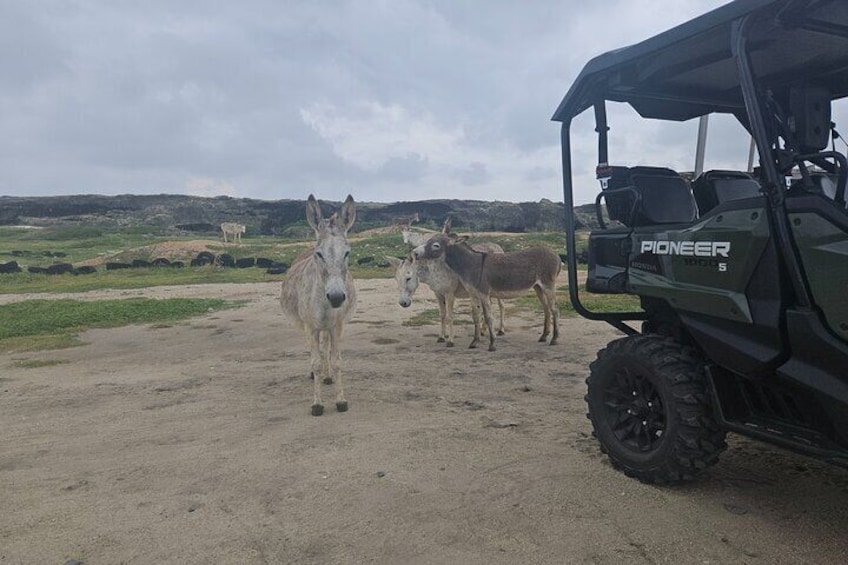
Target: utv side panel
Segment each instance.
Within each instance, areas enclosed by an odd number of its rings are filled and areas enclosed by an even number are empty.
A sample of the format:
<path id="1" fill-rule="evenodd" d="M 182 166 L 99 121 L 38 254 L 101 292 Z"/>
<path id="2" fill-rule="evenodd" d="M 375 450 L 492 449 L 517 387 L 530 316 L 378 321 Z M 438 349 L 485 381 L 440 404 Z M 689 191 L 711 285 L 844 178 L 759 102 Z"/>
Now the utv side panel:
<path id="1" fill-rule="evenodd" d="M 746 289 L 746 294 L 753 322 L 749 324 L 742 324 L 710 315 L 690 312 L 678 312 L 679 319 L 686 327 L 690 335 L 714 363 L 737 374 L 755 377 L 767 377 L 772 375 L 779 364 L 787 359 L 786 338 L 781 330 L 783 310 L 787 302 L 787 287 L 782 284 L 778 256 L 773 240 L 769 240 Z"/>
<path id="2" fill-rule="evenodd" d="M 789 199 L 788 206 L 790 211 L 789 216 L 795 242 L 807 275 L 815 303 L 823 313 L 829 329 L 843 341 L 848 342 L 848 249 L 848 217 L 833 208 L 833 203 L 819 197 L 809 196 L 799 200 Z M 846 378 L 848 378 L 848 367 L 846 367 Z"/>
<path id="3" fill-rule="evenodd" d="M 769 226 L 765 211 L 761 206 L 713 214 L 689 227 L 674 230 L 638 229 L 634 232 L 633 251 L 630 262 L 629 277 L 630 289 L 635 294 L 667 299 L 677 310 L 699 313 L 744 323 L 752 323 L 753 319 L 745 292 L 748 284 L 769 240 Z M 678 247 L 665 245 L 664 242 L 692 242 L 696 246 Z"/>

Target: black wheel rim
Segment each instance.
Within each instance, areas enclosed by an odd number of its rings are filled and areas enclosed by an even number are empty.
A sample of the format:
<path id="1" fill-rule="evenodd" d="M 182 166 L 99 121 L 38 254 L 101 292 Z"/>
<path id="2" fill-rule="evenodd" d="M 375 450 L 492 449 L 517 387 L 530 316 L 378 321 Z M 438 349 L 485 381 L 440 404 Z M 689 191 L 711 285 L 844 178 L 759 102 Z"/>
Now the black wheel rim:
<path id="1" fill-rule="evenodd" d="M 649 452 L 658 448 L 664 436 L 666 425 L 666 420 L 661 398 L 657 389 L 648 378 L 628 368 L 622 368 L 614 377 L 604 391 L 603 403 L 606 420 L 616 439 L 629 449 L 639 452 Z"/>

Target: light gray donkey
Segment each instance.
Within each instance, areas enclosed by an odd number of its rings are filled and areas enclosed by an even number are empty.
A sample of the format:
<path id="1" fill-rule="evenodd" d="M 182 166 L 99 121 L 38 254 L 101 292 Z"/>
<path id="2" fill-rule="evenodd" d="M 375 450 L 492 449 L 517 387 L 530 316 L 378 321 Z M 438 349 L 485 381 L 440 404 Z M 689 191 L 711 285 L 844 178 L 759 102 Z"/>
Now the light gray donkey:
<path id="1" fill-rule="evenodd" d="M 317 241 L 313 249 L 305 251 L 293 262 L 282 285 L 281 302 L 284 313 L 304 331 L 311 351 L 311 376 L 314 382 L 314 396 L 311 412 L 313 416 L 321 416 L 324 408 L 321 397 L 321 384 L 336 384 L 336 407 L 339 412 L 348 411 L 348 403 L 344 396 L 340 344 L 345 324 L 354 313 L 357 297 L 353 279 L 348 269 L 350 246 L 346 238 L 347 233 L 354 223 L 356 214 L 353 198 L 349 194 L 340 210 L 327 219 L 323 219 L 320 207 L 312 194 L 307 201 L 306 214 L 308 223 L 315 230 Z"/>

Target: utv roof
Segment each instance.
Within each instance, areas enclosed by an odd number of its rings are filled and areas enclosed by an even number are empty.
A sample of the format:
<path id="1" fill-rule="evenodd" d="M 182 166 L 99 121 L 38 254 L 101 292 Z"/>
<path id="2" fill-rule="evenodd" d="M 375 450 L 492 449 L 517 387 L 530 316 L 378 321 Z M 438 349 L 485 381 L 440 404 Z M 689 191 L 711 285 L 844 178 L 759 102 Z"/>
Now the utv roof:
<path id="1" fill-rule="evenodd" d="M 681 121 L 714 112 L 745 114 L 736 64 L 732 51 L 734 24 L 749 14 L 755 19 L 747 29 L 748 46 L 754 71 L 762 84 L 779 92 L 793 84 L 810 82 L 829 88 L 833 100 L 848 95 L 848 3 L 844 0 L 736 0 L 640 43 L 603 54 L 588 62 L 562 101 L 552 119 L 556 121 L 565 121 L 579 114 L 601 99 L 629 103 L 642 117 Z"/>

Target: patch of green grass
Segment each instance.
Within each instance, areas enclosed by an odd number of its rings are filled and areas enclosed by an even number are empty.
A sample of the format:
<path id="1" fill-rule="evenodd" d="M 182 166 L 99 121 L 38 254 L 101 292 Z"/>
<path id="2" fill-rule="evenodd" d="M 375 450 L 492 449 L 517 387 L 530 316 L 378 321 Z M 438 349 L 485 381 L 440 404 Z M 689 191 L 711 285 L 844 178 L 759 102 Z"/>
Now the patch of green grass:
<path id="1" fill-rule="evenodd" d="M 410 318 L 402 322 L 402 326 L 413 327 L 440 324 L 441 321 L 439 309 L 428 309 L 414 315 Z M 470 312 L 465 312 L 458 309 L 454 311 L 453 325 L 471 325 Z"/>
<path id="2" fill-rule="evenodd" d="M 594 294 L 583 290 L 579 294 L 581 304 L 592 312 L 642 312 L 638 296 L 623 294 Z M 568 286 L 557 288 L 557 304 L 560 314 L 565 317 L 574 317 L 578 315 L 571 303 L 568 292 Z M 513 306 L 524 309 L 532 309 L 542 314 L 542 306 L 533 292 L 512 301 Z"/>
<path id="3" fill-rule="evenodd" d="M 0 340 L 0 353 L 15 352 L 25 352 L 49 350 L 63 349 L 85 345 L 75 334 L 69 333 L 52 334 L 12 337 Z"/>
<path id="4" fill-rule="evenodd" d="M 143 227 L 136 229 L 108 231 L 99 227 L 83 225 L 79 226 L 55 227 L 39 229 L 27 229 L 0 227 L 0 261 L 14 260 L 29 266 L 48 266 L 57 262 L 66 262 L 75 263 L 102 255 L 108 255 L 124 250 L 131 249 L 169 239 L 159 229 Z M 18 251 L 21 255 L 12 255 L 12 251 Z M 56 253 L 65 254 L 57 258 Z M 170 239 L 182 239 L 177 236 Z"/>
<path id="5" fill-rule="evenodd" d="M 579 295 L 581 304 L 590 311 L 597 312 L 642 312 L 639 297 L 625 294 L 594 294 L 583 291 Z M 574 309 L 567 294 L 558 298 L 558 305 L 561 315 L 573 317 L 578 315 Z"/>
<path id="6" fill-rule="evenodd" d="M 440 323 L 440 313 L 438 309 L 428 309 L 414 315 L 410 318 L 402 322 L 402 326 L 412 327 L 416 327 Z"/>
<path id="7" fill-rule="evenodd" d="M 107 258 L 111 261 L 130 262 L 134 259 L 154 260 L 152 246 L 159 243 L 205 239 L 210 250 L 215 254 L 228 253 L 237 259 L 247 257 L 265 257 L 274 261 L 290 263 L 305 249 L 312 245 L 311 233 L 303 240 L 258 235 L 245 238 L 243 244 L 228 244 L 207 236 L 171 234 L 155 226 L 140 226 L 125 230 L 83 225 L 79 226 L 26 229 L 0 226 L 0 262 L 15 260 L 25 268 L 29 266 L 45 267 L 58 262 L 68 262 L 76 265 L 85 260 Z M 0 293 L 47 292 L 80 292 L 105 288 L 126 289 L 166 285 L 257 282 L 280 280 L 279 275 L 266 275 L 264 269 L 217 269 L 213 267 L 186 268 L 134 269 L 107 271 L 100 265 L 96 274 L 75 276 L 69 275 L 52 276 L 26 273 L 0 275 Z M 380 267 L 386 256 L 404 257 L 410 250 L 399 233 L 370 235 L 363 237 L 355 233 L 351 235 L 350 270 L 356 279 L 391 278 L 395 270 L 390 267 Z M 564 253 L 564 233 L 552 232 L 499 235 L 488 239 L 501 244 L 508 251 L 541 244 L 550 246 L 558 253 Z M 578 249 L 585 249 L 585 235 L 578 234 Z M 192 257 L 178 257 L 187 264 Z M 360 260 L 371 257 L 370 261 L 360 264 Z M 56 253 L 64 253 L 64 257 L 55 257 Z M 475 236 L 473 242 L 483 239 Z"/>
<path id="8" fill-rule="evenodd" d="M 106 288 L 119 289 L 130 289 L 169 285 L 220 283 L 239 283 L 266 282 L 282 280 L 281 275 L 268 275 L 264 269 L 253 268 L 239 269 L 225 269 L 206 266 L 194 268 L 144 268 L 109 271 L 102 269 L 95 273 L 87 275 L 53 275 L 22 273 L 0 275 L 0 293 L 39 293 L 82 292 Z"/>
<path id="9" fill-rule="evenodd" d="M 217 299 L 157 299 L 135 298 L 123 300 L 84 301 L 68 300 L 32 300 L 0 305 L 0 317 L 4 322 L 0 327 L 0 352 L 41 349 L 75 345 L 75 335 L 89 328 L 108 328 L 134 324 L 171 322 L 207 313 L 211 310 L 235 308 L 240 304 Z"/>

